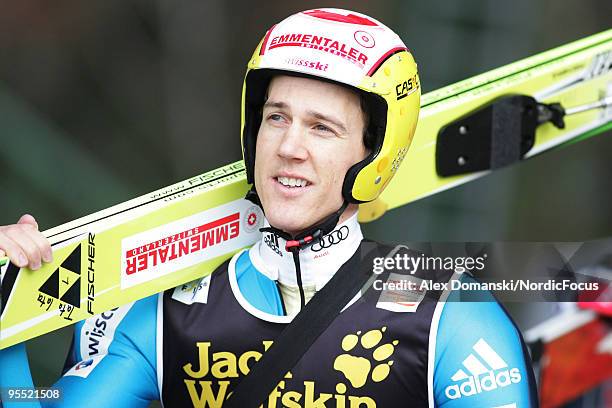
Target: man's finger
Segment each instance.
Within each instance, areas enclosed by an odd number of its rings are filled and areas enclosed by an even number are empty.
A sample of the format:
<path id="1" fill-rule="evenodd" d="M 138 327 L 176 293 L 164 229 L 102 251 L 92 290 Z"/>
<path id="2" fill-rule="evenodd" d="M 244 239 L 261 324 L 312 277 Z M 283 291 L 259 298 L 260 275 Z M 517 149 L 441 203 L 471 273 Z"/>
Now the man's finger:
<path id="1" fill-rule="evenodd" d="M 17 223 L 20 224 L 28 224 L 33 225 L 38 231 L 38 224 L 34 217 L 29 214 L 24 214 L 19 220 Z"/>
<path id="2" fill-rule="evenodd" d="M 0 245 L 5 253 L 9 258 L 13 264 L 21 268 L 28 265 L 28 260 L 26 256 L 20 248 L 14 241 L 4 234 L 0 232 Z"/>
<path id="3" fill-rule="evenodd" d="M 42 257 L 42 260 L 47 263 L 53 260 L 51 247 L 48 241 L 38 230 L 34 230 L 29 228 L 24 228 L 24 232 L 35 244 L 38 248 L 39 252 Z"/>
<path id="4" fill-rule="evenodd" d="M 15 228 L 8 229 L 3 233 L 19 246 L 21 250 L 27 257 L 27 264 L 30 269 L 35 270 L 39 269 L 41 265 L 41 254 L 38 247 L 25 231 L 23 227 L 17 227 Z"/>

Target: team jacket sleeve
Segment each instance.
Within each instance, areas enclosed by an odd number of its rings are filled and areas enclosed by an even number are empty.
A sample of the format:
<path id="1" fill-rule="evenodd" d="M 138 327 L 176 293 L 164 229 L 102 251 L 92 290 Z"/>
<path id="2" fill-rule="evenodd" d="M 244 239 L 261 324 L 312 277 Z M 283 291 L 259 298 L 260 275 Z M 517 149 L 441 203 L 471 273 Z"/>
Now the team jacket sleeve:
<path id="1" fill-rule="evenodd" d="M 1 408 L 71 407 L 110 407 L 116 408 L 147 407 L 150 401 L 158 399 L 159 395 L 156 377 L 156 323 L 158 295 L 156 295 L 110 311 L 76 324 L 73 344 L 66 366 L 67 370 L 62 377 L 54 386 L 61 389 L 62 397 L 61 401 L 5 402 L 0 401 Z M 0 387 L 33 387 L 26 351 L 25 344 L 22 343 L 0 351 Z"/>
<path id="2" fill-rule="evenodd" d="M 55 386 L 61 389 L 63 397 L 62 401 L 55 404 L 43 403 L 42 406 L 61 407 L 111 407 L 116 408 L 147 407 L 150 401 L 159 399 L 156 371 L 156 323 L 158 294 L 95 316 L 76 325 L 73 346 L 66 365 L 67 370 Z"/>
<path id="3" fill-rule="evenodd" d="M 33 387 L 33 383 L 29 367 L 25 345 L 25 343 L 21 343 L 5 349 L 0 350 L 0 387 L 7 389 L 9 387 L 13 388 L 18 387 L 22 387 L 29 388 Z M 11 402 L 3 401 L 0 397 L 0 408 L 37 408 L 41 406 L 38 402 Z"/>
<path id="4" fill-rule="evenodd" d="M 538 403 L 534 376 L 528 353 L 519 331 L 504 309 L 488 292 L 483 296 L 480 292 L 478 301 L 469 298 L 471 294 L 457 290 L 452 292 L 443 307 L 439 322 L 436 339 L 433 387 L 435 406 L 446 408 L 480 407 L 515 408 L 537 407 Z M 460 280 L 467 282 L 474 282 L 473 278 L 465 274 Z"/>

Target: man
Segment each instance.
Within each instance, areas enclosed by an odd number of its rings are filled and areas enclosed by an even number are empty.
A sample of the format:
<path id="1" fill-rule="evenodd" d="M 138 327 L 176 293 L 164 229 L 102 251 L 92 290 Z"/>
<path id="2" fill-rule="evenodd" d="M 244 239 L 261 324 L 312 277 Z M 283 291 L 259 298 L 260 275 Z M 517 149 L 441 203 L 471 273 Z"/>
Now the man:
<path id="1" fill-rule="evenodd" d="M 219 407 L 307 302 L 346 264 L 352 265 L 364 243 L 356 214 L 359 203 L 374 200 L 391 179 L 405 155 L 416 126 L 420 91 L 415 62 L 398 36 L 382 24 L 364 15 L 337 9 L 321 9 L 294 14 L 270 29 L 250 59 L 244 85 L 242 145 L 248 181 L 254 185 L 248 198 L 261 203 L 268 222 L 262 240 L 225 263 L 212 274 L 192 284 L 196 291 L 185 291 L 180 287 L 101 314 L 77 324 L 74 343 L 64 375 L 57 384 L 64 392 L 63 406 L 146 407 L 150 400 L 161 399 L 165 406 Z M 388 300 L 389 293 L 368 285 L 357 294 L 270 393 L 263 406 L 310 407 L 440 406 L 447 407 L 524 407 L 536 405 L 533 377 L 520 335 L 501 307 L 492 298 L 487 302 L 453 302 L 460 294 L 440 291 L 421 296 L 406 302 Z M 50 258 L 50 250 L 30 216 L 23 216 L 18 224 L 0 228 L 0 246 L 17 265 L 35 268 Z M 25 366 L 23 349 L 9 350 L 12 367 Z M 385 283 L 397 278 L 398 271 L 380 274 Z M 428 274 L 420 270 L 412 279 L 423 280 Z M 436 276 L 437 281 L 448 281 L 452 274 Z"/>

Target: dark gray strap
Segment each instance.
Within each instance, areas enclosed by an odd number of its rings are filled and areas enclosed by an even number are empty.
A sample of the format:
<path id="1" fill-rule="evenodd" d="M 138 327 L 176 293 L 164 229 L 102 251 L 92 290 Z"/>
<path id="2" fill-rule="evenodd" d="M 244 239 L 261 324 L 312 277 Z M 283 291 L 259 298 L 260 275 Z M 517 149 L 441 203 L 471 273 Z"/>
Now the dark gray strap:
<path id="1" fill-rule="evenodd" d="M 334 276 L 311 300 L 305 307 L 281 333 L 275 340 L 271 347 L 254 366 L 246 377 L 240 382 L 224 405 L 225 408 L 240 408 L 259 407 L 289 370 L 293 368 L 318 337 L 323 333 L 340 312 L 366 283 L 372 272 L 372 260 L 379 252 L 376 244 L 367 242 L 362 244 L 353 256 L 338 270 Z"/>

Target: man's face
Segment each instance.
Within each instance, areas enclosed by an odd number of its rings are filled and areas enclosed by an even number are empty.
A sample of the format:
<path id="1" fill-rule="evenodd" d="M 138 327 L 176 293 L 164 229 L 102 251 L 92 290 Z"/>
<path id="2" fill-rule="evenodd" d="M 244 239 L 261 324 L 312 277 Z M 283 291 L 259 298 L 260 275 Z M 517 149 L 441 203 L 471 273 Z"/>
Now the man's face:
<path id="1" fill-rule="evenodd" d="M 341 207 L 343 201 L 341 193 L 342 185 L 347 170 L 365 157 L 367 153 L 363 143 L 364 117 L 357 94 L 341 86 L 316 80 L 289 76 L 276 76 L 269 84 L 267 100 L 263 108 L 262 121 L 257 137 L 255 169 L 255 184 L 267 218 L 271 225 L 292 234 L 296 234 L 317 223 Z M 351 205 L 343 218 L 355 212 L 357 205 Z"/>

